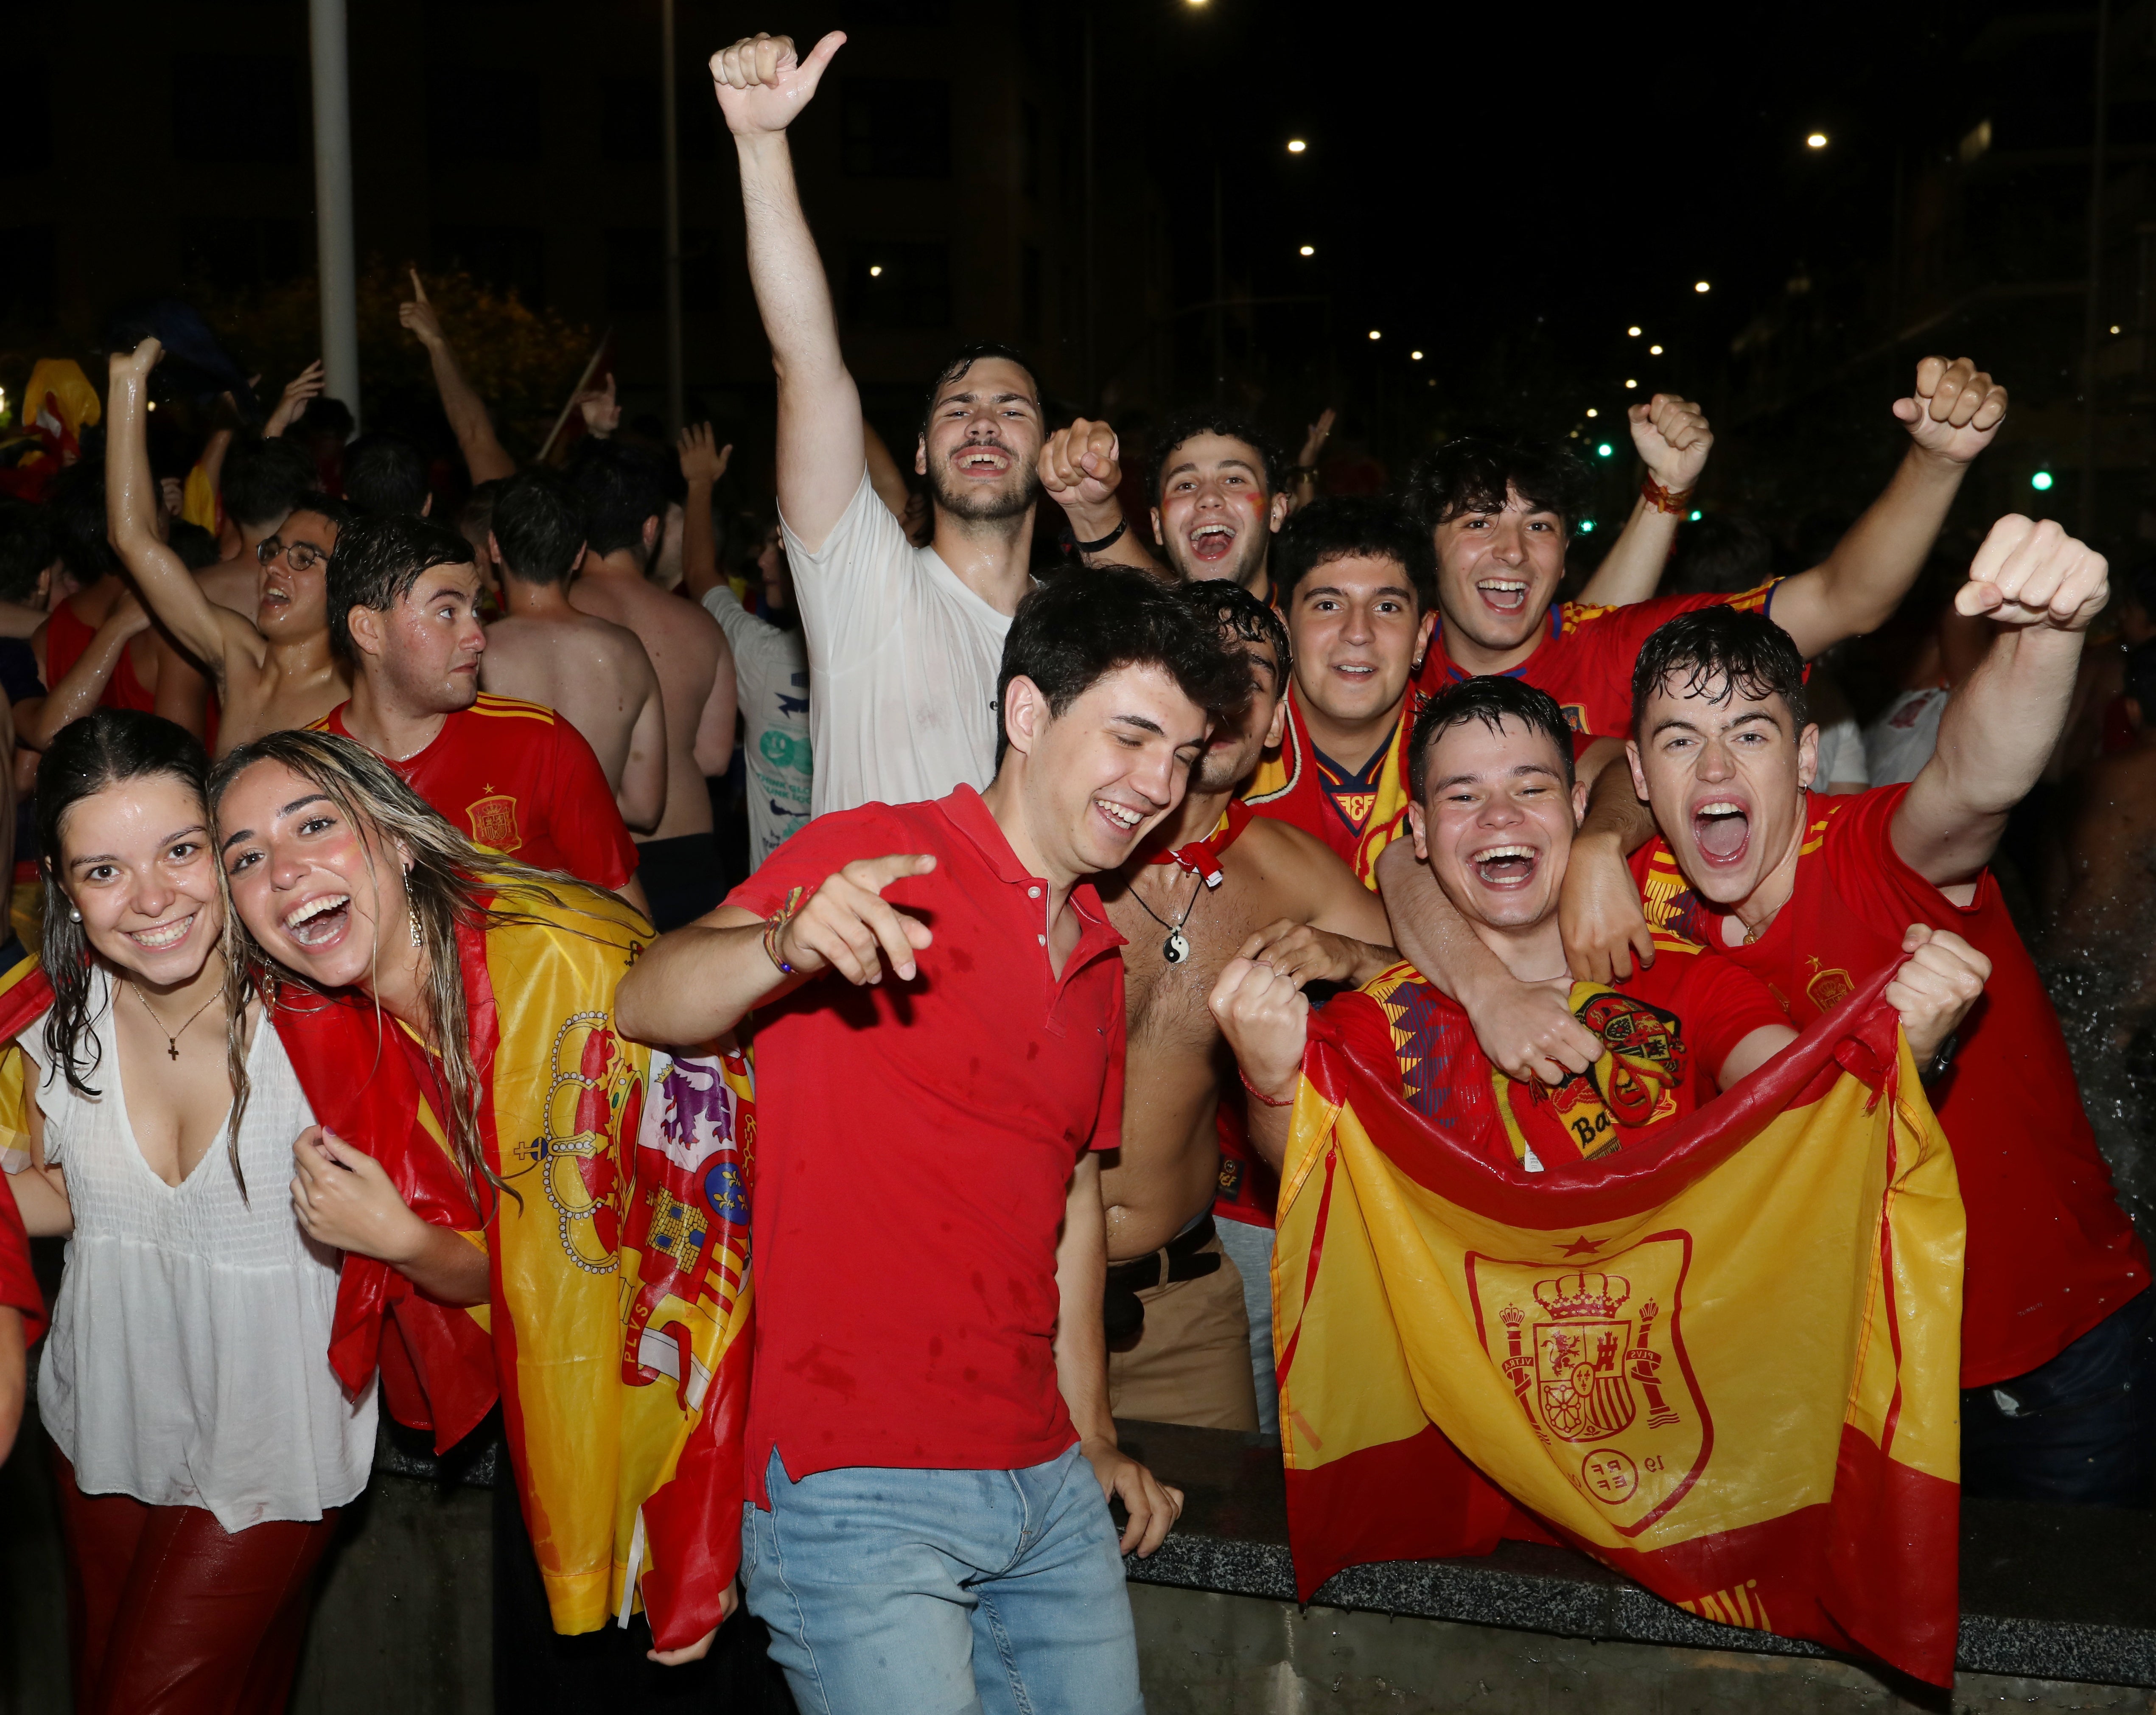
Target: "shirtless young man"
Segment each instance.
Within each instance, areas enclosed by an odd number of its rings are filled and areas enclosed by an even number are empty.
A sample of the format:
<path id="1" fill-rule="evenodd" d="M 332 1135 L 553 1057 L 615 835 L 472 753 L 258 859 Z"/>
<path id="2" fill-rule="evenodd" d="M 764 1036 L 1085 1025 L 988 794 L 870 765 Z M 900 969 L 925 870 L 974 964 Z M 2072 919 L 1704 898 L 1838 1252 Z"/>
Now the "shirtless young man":
<path id="1" fill-rule="evenodd" d="M 1276 1420 L 1272 1389 L 1256 1386 L 1247 1295 L 1270 1284 L 1244 1280 L 1211 1219 L 1222 1160 L 1215 1126 L 1223 1077 L 1234 1071 L 1205 999 L 1223 967 L 1235 956 L 1258 958 L 1299 982 L 1363 983 L 1396 959 L 1381 903 L 1320 840 L 1286 824 L 1253 815 L 1234 791 L 1281 734 L 1288 636 L 1274 610 L 1237 584 L 1209 581 L 1179 589 L 1250 663 L 1255 693 L 1243 719 L 1216 728 L 1180 806 L 1148 835 L 1122 871 L 1095 881 L 1112 922 L 1125 938 L 1126 1089 L 1122 1149 L 1103 1177 L 1109 1263 L 1107 1302 L 1111 1404 L 1122 1417 L 1247 1430 Z"/>
<path id="2" fill-rule="evenodd" d="M 649 833 L 659 825 L 667 799 L 667 757 L 664 705 L 658 676 L 634 632 L 578 610 L 568 599 L 568 589 L 586 549 L 582 511 L 560 476 L 534 470 L 505 479 L 495 500 L 486 548 L 501 570 L 503 616 L 487 626 L 487 649 L 480 658 L 480 685 L 485 691 L 544 705 L 566 717 L 591 744 L 631 833 Z"/>
<path id="3" fill-rule="evenodd" d="M 2059 1021 L 1988 867 L 2012 809 L 2039 779 L 2067 718 L 2087 626 L 2107 598 L 2105 561 L 2052 524 L 2001 518 L 1976 555 L 1956 607 L 1989 620 L 1995 634 L 1982 661 L 1948 702 L 1933 755 L 1913 782 L 1835 798 L 1807 793 L 1815 768 L 1815 734 L 1804 713 L 1801 660 L 1788 634 L 1758 616 L 1719 610 L 1681 617 L 1650 638 L 1635 668 L 1632 783 L 1652 814 L 1630 834 L 1635 920 L 1699 941 L 1774 985 L 1801 1026 L 1898 954 L 1911 922 L 1964 934 L 1994 965 L 1983 1005 L 1959 1030 L 1957 1049 L 1926 1070 L 1932 1104 L 1952 1148 L 1968 1225 L 1962 1343 L 1962 1482 L 1966 1493 L 2002 1498 L 2135 1505 L 2156 1497 L 2156 1310 L 2146 1248 L 2118 1202 L 2082 1102 Z"/>
<path id="4" fill-rule="evenodd" d="M 694 920 L 718 904 L 725 891 L 706 778 L 723 774 L 731 763 L 737 693 L 730 648 L 718 624 L 699 606 L 653 585 L 646 576 L 666 505 L 663 474 L 654 455 L 612 441 L 586 442 L 567 471 L 569 485 L 583 506 L 587 547 L 568 600 L 577 608 L 632 631 L 641 643 L 661 687 L 666 744 L 666 778 L 662 815 L 649 834 L 639 834 L 639 872 L 657 927 L 663 932 Z"/>
<path id="5" fill-rule="evenodd" d="M 148 339 L 131 353 L 111 357 L 107 473 L 114 543 L 151 612 L 183 647 L 209 667 L 219 696 L 218 755 L 270 732 L 305 727 L 326 715 L 349 696 L 349 680 L 331 652 L 326 606 L 326 563 L 346 516 L 341 504 L 317 496 L 303 501 L 256 550 L 261 561 L 259 598 L 253 623 L 214 602 L 154 530 L 155 487 L 146 449 L 147 377 L 162 354 L 157 341 Z"/>

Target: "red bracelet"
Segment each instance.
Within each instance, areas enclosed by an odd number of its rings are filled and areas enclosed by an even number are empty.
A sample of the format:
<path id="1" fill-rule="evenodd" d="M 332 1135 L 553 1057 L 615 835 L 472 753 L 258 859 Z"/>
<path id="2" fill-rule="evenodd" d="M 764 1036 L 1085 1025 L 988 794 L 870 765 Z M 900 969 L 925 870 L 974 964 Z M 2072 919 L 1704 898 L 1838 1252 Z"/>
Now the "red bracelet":
<path id="1" fill-rule="evenodd" d="M 1290 1107 L 1294 1105 L 1294 1097 L 1274 1098 L 1260 1091 L 1250 1080 L 1239 1065 L 1239 1076 L 1246 1091 L 1265 1105 L 1276 1108 Z"/>
<path id="2" fill-rule="evenodd" d="M 1649 505 L 1666 514 L 1678 515 L 1688 511 L 1692 490 L 1675 491 L 1664 487 L 1650 476 L 1643 481 L 1641 494 Z"/>

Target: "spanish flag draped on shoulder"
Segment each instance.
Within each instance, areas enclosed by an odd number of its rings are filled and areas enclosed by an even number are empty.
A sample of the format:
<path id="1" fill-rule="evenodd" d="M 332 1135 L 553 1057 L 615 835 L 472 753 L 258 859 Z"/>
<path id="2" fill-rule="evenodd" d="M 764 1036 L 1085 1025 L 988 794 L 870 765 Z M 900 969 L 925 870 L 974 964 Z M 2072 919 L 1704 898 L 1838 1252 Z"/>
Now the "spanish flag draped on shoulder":
<path id="1" fill-rule="evenodd" d="M 1964 1218 L 1952 1161 L 1883 994 L 1882 972 L 1735 1090 L 1659 1133 L 1652 1146 L 1530 1173 L 1502 1137 L 1464 1135 L 1501 1125 L 1504 1099 L 1460 1103 L 1447 1129 L 1404 1101 L 1390 1021 L 1368 994 L 1343 994 L 1313 1017 L 1285 1162 L 1274 1266 L 1275 1334 L 1292 1548 L 1301 1598 L 1352 1564 L 1489 1553 L 1504 1536 L 1574 1545 L 1696 1615 L 1870 1656 L 1934 1684 L 1951 1683 L 1958 1621 L 1958 1358 Z"/>

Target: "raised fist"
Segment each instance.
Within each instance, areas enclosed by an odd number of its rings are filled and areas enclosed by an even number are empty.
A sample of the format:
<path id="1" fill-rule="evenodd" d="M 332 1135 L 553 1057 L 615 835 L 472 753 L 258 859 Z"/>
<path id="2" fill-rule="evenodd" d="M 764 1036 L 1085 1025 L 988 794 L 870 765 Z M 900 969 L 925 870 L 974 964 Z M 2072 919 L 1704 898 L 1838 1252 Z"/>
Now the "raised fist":
<path id="1" fill-rule="evenodd" d="M 2069 535 L 2055 521 L 2035 522 L 2020 515 L 2007 515 L 1994 524 L 1971 563 L 1968 580 L 1954 598 L 1958 612 L 2023 628 L 2043 625 L 2069 632 L 2083 632 L 2108 598 L 2107 566 L 2104 557 Z"/>
<path id="2" fill-rule="evenodd" d="M 1042 487 L 1050 498 L 1065 508 L 1098 506 L 1115 494 L 1120 478 L 1119 439 L 1108 424 L 1080 418 L 1069 427 L 1049 435 L 1038 458 L 1038 469 Z"/>
<path id="3" fill-rule="evenodd" d="M 1892 408 L 1923 450 L 1966 465 L 1991 443 L 2007 411 L 2008 392 L 1966 357 L 1952 361 L 1934 355 L 1919 362 L 1913 394 L 1896 402 Z"/>
<path id="4" fill-rule="evenodd" d="M 825 34 L 805 61 L 799 59 L 791 38 L 762 33 L 744 39 L 713 55 L 709 63 L 719 104 L 730 131 L 739 136 L 783 132 L 814 96 L 824 72 L 846 38 L 842 31 Z"/>
<path id="5" fill-rule="evenodd" d="M 1671 394 L 1656 393 L 1647 403 L 1632 405 L 1628 412 L 1635 446 L 1651 479 L 1674 493 L 1687 492 L 1697 485 L 1713 443 L 1712 432 L 1699 405 Z"/>
<path id="6" fill-rule="evenodd" d="M 1209 1007 L 1250 1085 L 1277 1104 L 1292 1098 L 1301 1069 L 1308 1028 L 1310 1004 L 1293 979 L 1264 964 L 1238 957 L 1225 967 L 1208 999 Z"/>

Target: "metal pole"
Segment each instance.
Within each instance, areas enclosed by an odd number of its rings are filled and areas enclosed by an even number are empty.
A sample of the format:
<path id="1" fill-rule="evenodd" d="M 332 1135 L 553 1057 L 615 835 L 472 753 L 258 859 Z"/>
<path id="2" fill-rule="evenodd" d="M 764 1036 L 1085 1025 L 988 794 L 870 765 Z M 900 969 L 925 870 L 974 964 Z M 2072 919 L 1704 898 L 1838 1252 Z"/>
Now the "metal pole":
<path id="1" fill-rule="evenodd" d="M 356 426 L 362 415 L 357 324 L 356 249 L 354 237 L 346 0 L 309 0 L 317 227 L 319 299 L 326 392 L 350 407 Z"/>
<path id="2" fill-rule="evenodd" d="M 667 352 L 667 419 L 669 437 L 678 440 L 684 425 L 684 351 L 678 156 L 678 126 L 674 0 L 661 0 L 665 283 Z"/>
<path id="3" fill-rule="evenodd" d="M 2098 0 L 2093 90 L 2095 109 L 2089 197 L 2083 357 L 2084 412 L 2082 479 L 2078 527 L 2084 538 L 2095 528 L 2097 511 L 2097 367 L 2101 311 L 2100 295 L 2102 254 L 2102 199 L 2107 122 L 2106 64 L 2108 43 L 2109 0 Z"/>
<path id="4" fill-rule="evenodd" d="M 1089 5 L 1083 14 L 1084 292 L 1083 358 L 1086 401 L 1088 411 L 1098 412 L 1096 295 L 1096 100 L 1093 9 Z"/>

